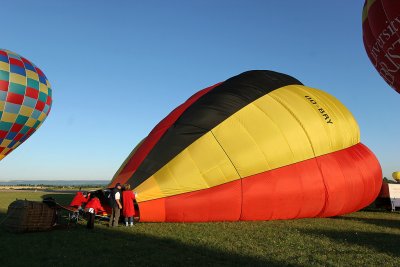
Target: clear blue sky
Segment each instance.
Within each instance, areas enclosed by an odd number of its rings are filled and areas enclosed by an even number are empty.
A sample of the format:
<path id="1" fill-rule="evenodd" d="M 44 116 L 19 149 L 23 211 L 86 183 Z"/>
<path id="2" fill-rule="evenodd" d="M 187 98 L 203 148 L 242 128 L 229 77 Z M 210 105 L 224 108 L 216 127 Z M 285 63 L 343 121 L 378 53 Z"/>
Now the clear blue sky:
<path id="1" fill-rule="evenodd" d="M 164 116 L 198 90 L 245 71 L 253 69 L 269 69 L 292 75 L 308 86 L 324 90 L 334 95 L 350 109 L 360 125 L 362 142 L 375 152 L 382 165 L 384 176 L 391 177 L 392 172 L 400 169 L 400 118 L 400 95 L 390 88 L 376 72 L 365 53 L 362 41 L 361 22 L 362 0 L 314 1 L 250 0 L 130 1 L 49 1 L 27 1 L 14 0 L 1 2 L 1 47 L 14 51 L 28 58 L 42 69 L 52 84 L 54 101 L 51 113 L 40 129 L 21 146 L 0 162 L 0 179 L 110 179 L 132 149 Z"/>

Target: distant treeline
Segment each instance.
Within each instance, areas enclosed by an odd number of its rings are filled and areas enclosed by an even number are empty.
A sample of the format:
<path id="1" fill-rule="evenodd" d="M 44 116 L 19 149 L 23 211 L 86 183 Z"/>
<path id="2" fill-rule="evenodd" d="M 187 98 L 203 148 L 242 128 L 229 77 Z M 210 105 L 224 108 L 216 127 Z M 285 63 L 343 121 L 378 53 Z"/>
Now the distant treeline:
<path id="1" fill-rule="evenodd" d="M 43 186 L 50 187 L 48 186 L 55 187 L 72 187 L 70 186 L 77 187 L 102 187 L 106 186 L 109 182 L 108 180 L 13 180 L 9 181 L 0 181 L 0 186 Z"/>
<path id="2" fill-rule="evenodd" d="M 385 177 L 384 176 L 383 181 L 389 184 L 397 184 L 397 182 L 395 180 L 389 179 Z"/>
<path id="3" fill-rule="evenodd" d="M 31 187 L 33 188 L 38 187 L 42 187 L 61 188 L 87 188 L 102 187 L 106 186 L 105 184 L 101 184 L 83 185 L 58 185 L 40 184 L 34 184 L 36 185 L 30 184 L 22 184 L 6 185 L 2 184 L 4 185 L 0 185 L 1 188 L 1 186 L 6 187 Z"/>

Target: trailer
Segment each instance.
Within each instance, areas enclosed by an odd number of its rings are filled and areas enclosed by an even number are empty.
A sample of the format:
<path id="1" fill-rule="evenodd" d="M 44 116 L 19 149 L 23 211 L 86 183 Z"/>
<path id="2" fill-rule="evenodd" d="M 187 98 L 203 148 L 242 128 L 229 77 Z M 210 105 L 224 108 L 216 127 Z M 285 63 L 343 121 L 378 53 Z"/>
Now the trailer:
<path id="1" fill-rule="evenodd" d="M 387 210 L 396 211 L 396 209 L 400 209 L 400 183 L 389 183 L 383 182 L 382 185 L 381 190 L 376 200 L 376 206 L 382 208 L 386 208 Z"/>

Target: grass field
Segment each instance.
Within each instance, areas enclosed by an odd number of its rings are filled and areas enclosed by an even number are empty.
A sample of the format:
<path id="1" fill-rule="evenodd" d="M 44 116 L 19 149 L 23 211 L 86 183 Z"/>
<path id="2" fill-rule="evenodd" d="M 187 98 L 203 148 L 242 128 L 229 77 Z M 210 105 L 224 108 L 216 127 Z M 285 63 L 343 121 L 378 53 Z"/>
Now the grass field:
<path id="1" fill-rule="evenodd" d="M 0 228 L 0 266 L 134 266 L 282 266 L 307 266 L 311 265 L 324 266 L 400 266 L 400 213 L 358 212 L 346 216 L 324 219 L 306 219 L 286 221 L 215 223 L 141 223 L 132 228 L 121 227 L 114 229 L 107 228 L 104 222 L 96 224 L 94 231 L 89 231 L 82 225 L 66 229 L 40 233 L 12 234 Z M 21 199 L 40 200 L 45 196 L 52 195 L 59 202 L 68 203 L 73 195 L 67 194 L 50 194 L 38 192 L 0 192 L 0 222 L 4 219 L 8 204 L 17 198 Z"/>

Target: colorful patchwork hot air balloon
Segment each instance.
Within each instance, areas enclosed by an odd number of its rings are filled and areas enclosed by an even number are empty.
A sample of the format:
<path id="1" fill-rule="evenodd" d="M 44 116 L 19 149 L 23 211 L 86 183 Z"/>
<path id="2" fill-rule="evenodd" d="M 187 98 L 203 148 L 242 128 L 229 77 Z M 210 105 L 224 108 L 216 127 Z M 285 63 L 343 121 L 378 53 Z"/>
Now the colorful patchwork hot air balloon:
<path id="1" fill-rule="evenodd" d="M 379 193 L 382 181 L 382 173 L 379 162 L 371 151 L 359 141 L 359 128 L 351 113 L 334 97 L 322 91 L 305 86 L 293 77 L 272 71 L 249 71 L 198 92 L 164 118 L 134 150 L 121 166 L 109 186 L 113 187 L 117 183 L 129 183 L 137 194 L 141 221 L 178 222 L 258 220 L 286 219 L 335 216 L 356 211 L 370 204 Z"/>
<path id="2" fill-rule="evenodd" d="M 22 143 L 37 130 L 46 118 L 50 111 L 52 102 L 52 96 L 50 83 L 42 71 L 27 59 L 17 54 L 7 50 L 0 49 L 0 160 L 2 159 Z"/>
<path id="3" fill-rule="evenodd" d="M 362 17 L 363 39 L 366 51 L 372 63 L 380 74 L 390 86 L 400 93 L 400 8 L 400 1 L 390 0 L 366 0 L 364 5 Z"/>

